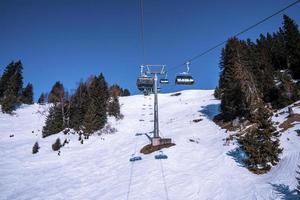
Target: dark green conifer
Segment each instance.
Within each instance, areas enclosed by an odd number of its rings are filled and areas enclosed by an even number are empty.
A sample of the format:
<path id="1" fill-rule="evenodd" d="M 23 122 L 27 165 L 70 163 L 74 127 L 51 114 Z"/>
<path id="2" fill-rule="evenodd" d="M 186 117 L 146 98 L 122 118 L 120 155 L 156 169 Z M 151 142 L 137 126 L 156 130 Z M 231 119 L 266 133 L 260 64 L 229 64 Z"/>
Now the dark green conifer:
<path id="1" fill-rule="evenodd" d="M 279 155 L 282 151 L 279 145 L 279 139 L 275 136 L 276 134 L 275 129 L 272 124 L 271 119 L 271 113 L 261 104 L 257 107 L 258 113 L 255 118 L 253 127 L 251 128 L 242 136 L 238 140 L 247 157 L 246 158 L 245 163 L 248 169 L 256 173 L 264 173 L 271 169 L 271 165 L 276 165 L 279 161 Z"/>
<path id="2" fill-rule="evenodd" d="M 124 89 L 122 95 L 120 96 L 130 96 L 131 95 L 129 90 L 128 89 Z"/>
<path id="3" fill-rule="evenodd" d="M 109 90 L 110 96 L 116 95 L 117 96 L 122 96 L 123 92 L 123 89 L 117 84 L 113 84 L 115 85 L 110 86 Z"/>
<path id="4" fill-rule="evenodd" d="M 4 71 L 0 81 L 0 99 L 2 98 L 5 92 L 9 87 L 17 98 L 18 97 L 21 95 L 21 94 L 23 86 L 23 78 L 22 73 L 23 67 L 21 61 L 17 61 L 19 62 L 12 62 L 8 65 Z"/>
<path id="5" fill-rule="evenodd" d="M 0 101 L 3 98 L 4 94 L 4 93 L 8 87 L 8 85 L 10 78 L 14 73 L 14 64 L 15 66 L 14 62 L 11 62 L 5 69 L 2 76 L 1 75 L 0 84 Z"/>
<path id="6" fill-rule="evenodd" d="M 19 61 L 15 63 L 14 62 L 10 63 L 6 68 L 1 78 L 0 83 L 0 102 L 2 106 L 2 111 L 7 113 L 11 113 L 20 103 L 20 99 L 23 85 L 23 81 L 22 70 L 23 70 L 22 63 Z"/>
<path id="7" fill-rule="evenodd" d="M 21 100 L 22 103 L 27 104 L 33 104 L 33 87 L 31 83 L 28 83 L 26 87 L 24 89 L 22 93 Z"/>
<path id="8" fill-rule="evenodd" d="M 38 142 L 35 142 L 35 143 L 32 149 L 32 154 L 34 154 L 38 153 L 38 152 L 40 148 Z"/>
<path id="9" fill-rule="evenodd" d="M 272 37 L 270 34 L 267 34 L 267 38 L 261 35 L 259 40 L 257 40 L 257 45 L 256 45 L 252 43 L 249 45 L 248 43 L 249 55 L 249 59 L 252 61 L 250 66 L 252 70 L 253 76 L 256 82 L 255 83 L 258 89 L 262 95 L 264 102 L 270 102 L 273 100 L 271 99 L 272 95 L 271 92 L 274 87 L 275 84 L 274 79 L 274 69 L 272 65 L 272 56 L 270 48 Z"/>
<path id="10" fill-rule="evenodd" d="M 121 118 L 120 107 L 118 96 L 116 94 L 112 94 L 112 96 L 110 98 L 108 105 L 108 112 L 109 116 L 113 116 L 118 119 Z"/>
<path id="11" fill-rule="evenodd" d="M 48 102 L 51 103 L 55 103 L 55 104 L 60 102 L 64 102 L 63 101 L 65 95 L 65 91 L 63 86 L 58 80 L 53 86 L 48 96 Z"/>
<path id="12" fill-rule="evenodd" d="M 87 111 L 89 103 L 89 100 L 88 87 L 86 83 L 81 82 L 78 87 L 75 93 L 71 98 L 70 113 L 70 127 L 75 129 L 76 130 L 80 130 L 81 126 L 82 127 L 84 119 L 84 117 Z"/>
<path id="13" fill-rule="evenodd" d="M 85 134 L 91 134 L 94 132 L 103 128 L 107 121 L 107 103 L 109 95 L 108 91 L 108 87 L 106 82 L 102 73 L 97 77 L 95 77 L 92 79 L 88 89 L 89 97 L 89 103 L 87 111 L 85 115 L 83 125 Z"/>
<path id="14" fill-rule="evenodd" d="M 60 107 L 58 106 L 52 106 L 49 111 L 49 113 L 46 120 L 45 126 L 43 127 L 42 134 L 43 137 L 46 137 L 50 135 L 55 134 L 63 130 L 64 128 L 63 122 L 62 119 L 62 111 Z"/>
<path id="15" fill-rule="evenodd" d="M 221 104 L 221 109 L 223 116 L 225 120 L 231 120 L 237 117 L 244 117 L 249 118 L 254 117 L 251 115 L 255 115 L 256 105 L 261 101 L 259 92 L 256 87 L 253 77 L 252 73 L 248 67 L 250 65 L 247 61 L 246 56 L 248 52 L 242 48 L 243 44 L 236 38 L 229 39 L 223 52 L 221 64 L 220 90 Z"/>
<path id="16" fill-rule="evenodd" d="M 284 22 L 283 23 L 283 28 L 285 44 L 285 49 L 287 53 L 287 64 L 292 73 L 294 79 L 300 79 L 300 35 L 297 24 L 290 18 L 286 15 L 284 15 L 283 18 Z"/>
<path id="17" fill-rule="evenodd" d="M 38 104 L 41 104 L 42 105 L 46 103 L 46 97 L 44 93 L 41 93 L 41 94 L 38 100 Z"/>
<path id="18" fill-rule="evenodd" d="M 13 88 L 8 88 L 4 93 L 3 97 L 1 101 L 1 108 L 3 113 L 7 113 L 11 114 L 16 108 L 18 104 L 18 99 L 16 95 L 15 97 L 15 92 L 11 89 Z"/>
<path id="19" fill-rule="evenodd" d="M 272 66 L 273 66 L 275 70 L 283 70 L 288 68 L 287 65 L 287 52 L 285 48 L 284 32 L 283 32 L 282 28 L 279 28 L 279 31 L 275 33 L 273 33 L 270 45 L 269 47 L 271 52 L 272 58 Z"/>

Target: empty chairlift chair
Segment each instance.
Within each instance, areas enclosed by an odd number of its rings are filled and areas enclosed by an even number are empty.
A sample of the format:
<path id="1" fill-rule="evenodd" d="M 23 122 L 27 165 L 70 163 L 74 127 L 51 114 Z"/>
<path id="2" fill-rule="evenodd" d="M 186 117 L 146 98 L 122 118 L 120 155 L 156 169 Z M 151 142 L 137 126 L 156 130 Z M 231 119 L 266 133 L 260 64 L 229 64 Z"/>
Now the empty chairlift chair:
<path id="1" fill-rule="evenodd" d="M 133 162 L 137 161 L 142 160 L 141 156 L 135 156 L 133 153 L 131 157 L 129 160 L 131 162 Z"/>
<path id="2" fill-rule="evenodd" d="M 169 157 L 166 155 L 162 153 L 164 152 L 160 151 L 159 154 L 155 155 L 155 159 L 159 159 L 157 160 L 162 159 L 166 159 Z"/>
<path id="3" fill-rule="evenodd" d="M 182 74 L 184 73 L 177 75 L 175 80 L 175 84 L 180 85 L 192 85 L 194 84 L 194 80 L 192 76 L 188 74 Z"/>
<path id="4" fill-rule="evenodd" d="M 187 62 L 186 64 L 187 70 L 186 72 L 180 73 L 180 74 L 176 76 L 175 83 L 175 84 L 180 85 L 192 85 L 194 84 L 194 80 L 192 76 L 189 73 L 189 68 L 190 62 Z"/>
<path id="5" fill-rule="evenodd" d="M 160 79 L 160 84 L 169 84 L 169 80 L 167 79 Z"/>
<path id="6" fill-rule="evenodd" d="M 169 81 L 167 77 L 167 73 L 166 72 L 165 78 L 160 79 L 160 84 L 169 84 Z"/>

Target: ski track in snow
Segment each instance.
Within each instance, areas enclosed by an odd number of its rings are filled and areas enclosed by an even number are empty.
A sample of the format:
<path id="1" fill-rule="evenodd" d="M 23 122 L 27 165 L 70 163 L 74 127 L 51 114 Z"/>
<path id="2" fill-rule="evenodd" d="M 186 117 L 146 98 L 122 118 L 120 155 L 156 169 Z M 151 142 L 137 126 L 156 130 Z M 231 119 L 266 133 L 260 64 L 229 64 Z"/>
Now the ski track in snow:
<path id="1" fill-rule="evenodd" d="M 118 200 L 124 199 L 135 200 L 189 200 L 276 199 L 291 199 L 296 198 L 295 193 L 297 164 L 300 164 L 300 138 L 295 133 L 294 129 L 300 129 L 300 125 L 296 125 L 283 133 L 281 137 L 281 145 L 284 149 L 280 162 L 269 173 L 262 175 L 254 175 L 234 160 L 228 153 L 237 149 L 236 143 L 225 146 L 223 140 L 229 134 L 210 121 L 218 111 L 219 101 L 214 99 L 212 90 L 186 90 L 179 96 L 170 96 L 170 94 L 159 94 L 159 121 L 161 134 L 165 137 L 171 137 L 176 145 L 162 151 L 168 156 L 168 160 L 154 160 L 155 153 L 148 155 L 140 155 L 139 150 L 150 141 L 146 136 L 135 136 L 136 133 L 147 133 L 153 130 L 153 96 L 145 97 L 141 95 L 120 98 L 121 108 L 124 119 L 119 121 L 109 118 L 109 122 L 119 131 L 113 134 L 96 135 L 92 136 L 82 144 L 78 141 L 78 135 L 65 135 L 61 133 L 44 138 L 40 136 L 45 117 L 41 112 L 47 110 L 47 106 L 31 105 L 25 105 L 18 109 L 15 116 L 0 113 L 0 178 L 0 199 L 85 199 Z M 70 139 L 70 143 L 63 147 L 60 156 L 50 148 L 58 136 L 63 143 L 65 138 Z M 128 162 L 132 153 L 142 156 L 142 160 L 134 163 Z M 41 148 L 35 156 L 31 153 L 33 144 L 38 141 Z M 273 121 L 283 121 L 287 114 L 283 114 L 278 117 L 273 117 Z M 200 118 L 204 119 L 196 124 L 191 120 Z M 300 107 L 294 110 L 300 114 Z M 190 142 L 189 139 L 193 139 L 198 142 Z M 13 133 L 15 137 L 8 137 Z"/>

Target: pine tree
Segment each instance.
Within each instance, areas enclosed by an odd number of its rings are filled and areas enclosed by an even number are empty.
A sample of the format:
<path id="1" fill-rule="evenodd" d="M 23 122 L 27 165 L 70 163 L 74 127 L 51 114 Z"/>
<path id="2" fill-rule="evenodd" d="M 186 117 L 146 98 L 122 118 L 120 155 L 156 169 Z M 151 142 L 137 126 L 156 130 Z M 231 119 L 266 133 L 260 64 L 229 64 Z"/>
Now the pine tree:
<path id="1" fill-rule="evenodd" d="M 113 116 L 118 119 L 121 118 L 120 108 L 119 99 L 118 101 L 118 96 L 115 94 L 113 94 L 110 98 L 108 105 L 108 112 L 109 116 Z"/>
<path id="2" fill-rule="evenodd" d="M 61 110 L 61 118 L 63 125 L 63 127 L 67 127 L 68 126 L 69 118 L 69 103 L 70 103 L 68 94 L 65 90 L 63 84 L 61 84 L 58 80 L 53 86 L 49 95 L 48 96 L 48 102 L 50 103 L 54 103 L 55 108 L 56 107 L 59 107 Z"/>
<path id="3" fill-rule="evenodd" d="M 248 169 L 256 173 L 264 173 L 270 169 L 272 165 L 276 165 L 279 161 L 279 155 L 282 151 L 279 145 L 279 139 L 275 136 L 276 134 L 275 129 L 272 124 L 271 117 L 271 113 L 261 103 L 257 109 L 259 114 L 256 118 L 254 122 L 256 126 L 255 126 L 242 136 L 238 140 L 240 144 L 242 149 L 243 149 L 247 156 L 245 163 Z"/>
<path id="4" fill-rule="evenodd" d="M 98 116 L 97 109 L 95 106 L 96 105 L 90 105 L 84 117 L 83 126 L 83 131 L 87 134 L 91 134 L 96 131 L 102 128 L 103 128 L 105 123 L 103 123 L 101 118 L 103 118 L 102 116 Z"/>
<path id="5" fill-rule="evenodd" d="M 22 93 L 21 100 L 22 103 L 27 104 L 33 104 L 33 87 L 31 83 L 28 83 L 26 87 L 24 89 Z"/>
<path id="6" fill-rule="evenodd" d="M 11 89 L 13 88 L 8 88 L 4 93 L 1 103 L 1 108 L 3 113 L 7 113 L 11 114 L 16 108 L 16 107 L 18 104 L 18 99 L 13 90 Z"/>
<path id="7" fill-rule="evenodd" d="M 249 169 L 257 173 L 262 173 L 268 171 L 272 166 L 277 164 L 279 160 L 279 155 L 282 151 L 279 145 L 278 134 L 275 130 L 271 121 L 271 112 L 263 105 L 266 103 L 271 103 L 273 108 L 279 109 L 288 105 L 300 99 L 300 84 L 293 79 L 300 79 L 300 35 L 297 26 L 293 20 L 286 16 L 284 16 L 283 28 L 273 34 L 261 35 L 255 44 L 249 40 L 245 41 L 240 41 L 235 38 L 229 39 L 221 54 L 220 68 L 221 70 L 218 89 L 215 94 L 221 99 L 221 113 L 218 117 L 224 120 L 232 120 L 237 117 L 242 117 L 248 119 L 253 125 L 247 128 L 245 133 L 238 138 L 241 147 L 247 155 L 245 163 Z"/>
<path id="8" fill-rule="evenodd" d="M 0 102 L 2 106 L 2 112 L 4 112 L 11 113 L 20 103 L 20 98 L 23 86 L 23 82 L 22 69 L 23 71 L 22 63 L 19 61 L 15 63 L 14 62 L 10 63 L 6 68 L 1 78 L 0 83 Z"/>
<path id="9" fill-rule="evenodd" d="M 2 98 L 6 90 L 10 87 L 14 93 L 18 98 L 21 94 L 23 86 L 23 80 L 22 71 L 23 69 L 21 61 L 17 61 L 19 62 L 12 62 L 8 65 L 4 71 L 3 75 L 1 76 L 0 85 L 0 99 Z"/>
<path id="10" fill-rule="evenodd" d="M 284 22 L 283 23 L 283 28 L 285 44 L 285 51 L 286 49 L 288 55 L 287 58 L 288 66 L 291 71 L 292 71 L 293 77 L 293 78 L 298 79 L 300 79 L 300 35 L 297 24 L 290 18 L 286 15 L 284 15 L 283 18 Z"/>
<path id="11" fill-rule="evenodd" d="M 51 103 L 55 103 L 55 104 L 63 101 L 65 94 L 65 92 L 63 84 L 61 84 L 58 80 L 53 86 L 48 96 L 48 102 Z"/>
<path id="12" fill-rule="evenodd" d="M 291 75 L 287 72 L 278 72 L 276 76 L 278 80 L 278 83 L 275 88 L 272 92 L 272 99 L 273 97 L 272 105 L 274 108 L 279 109 L 284 107 L 300 99 L 300 92 L 298 87 L 293 81 Z"/>
<path id="13" fill-rule="evenodd" d="M 272 38 L 271 44 L 269 44 L 269 46 L 272 56 L 272 65 L 275 70 L 284 70 L 288 68 L 287 63 L 287 54 L 285 44 L 284 33 L 282 29 L 283 28 L 279 28 L 279 31 L 275 33 L 273 33 Z"/>
<path id="14" fill-rule="evenodd" d="M 122 95 L 120 96 L 130 96 L 131 95 L 129 90 L 128 89 L 124 89 Z"/>
<path id="15" fill-rule="evenodd" d="M 221 62 L 221 70 L 220 85 L 219 83 L 221 102 L 221 109 L 223 116 L 224 120 L 231 120 L 237 117 L 242 117 L 251 118 L 255 113 L 256 109 L 256 105 L 261 102 L 260 94 L 256 87 L 254 79 L 252 74 L 248 67 L 250 64 L 246 58 L 247 52 L 242 48 L 244 44 L 240 42 L 237 38 L 232 38 L 228 40 L 225 48 L 222 52 Z"/>
<path id="16" fill-rule="evenodd" d="M 261 35 L 259 40 L 257 40 L 257 45 L 256 45 L 252 43 L 250 45 L 248 42 L 250 60 L 252 61 L 251 65 L 253 76 L 256 82 L 255 83 L 258 89 L 262 95 L 264 102 L 271 102 L 272 93 L 271 92 L 273 89 L 275 84 L 274 81 L 274 69 L 272 65 L 272 56 L 270 47 L 272 39 L 272 36 L 269 34 L 267 34 L 267 38 Z"/>
<path id="17" fill-rule="evenodd" d="M 228 78 L 227 80 L 225 79 L 226 75 L 224 75 L 228 72 L 224 71 L 226 57 L 225 59 L 225 48 L 222 48 L 221 53 L 221 55 L 219 65 L 220 71 L 221 71 L 219 79 L 219 83 L 215 90 L 217 92 L 215 97 L 221 100 L 222 96 L 223 96 L 224 90 L 226 86 L 228 83 Z"/>
<path id="18" fill-rule="evenodd" d="M 123 92 L 123 90 L 119 85 L 115 84 L 113 85 L 109 88 L 110 97 L 111 96 L 116 95 L 117 96 L 121 96 Z"/>
<path id="19" fill-rule="evenodd" d="M 44 137 L 46 137 L 50 135 L 55 134 L 63 130 L 64 128 L 62 119 L 62 115 L 61 108 L 58 106 L 52 106 L 49 111 L 49 113 L 46 119 L 46 122 L 44 128 L 43 126 L 42 135 Z"/>
<path id="20" fill-rule="evenodd" d="M 0 101 L 3 98 L 4 94 L 4 93 L 8 87 L 8 85 L 10 78 L 14 73 L 14 68 L 15 70 L 14 66 L 15 66 L 14 62 L 11 62 L 5 69 L 2 76 L 1 75 L 0 84 Z"/>
<path id="21" fill-rule="evenodd" d="M 32 149 L 32 154 L 34 154 L 38 153 L 38 152 L 40 148 L 38 142 L 35 142 L 35 143 Z"/>
<path id="22" fill-rule="evenodd" d="M 84 119 L 84 117 L 87 111 L 89 103 L 88 104 L 89 100 L 88 88 L 87 83 L 85 83 L 81 82 L 78 87 L 75 93 L 71 98 L 70 116 L 70 127 L 75 129 L 76 130 L 80 130 L 81 126 L 82 127 Z"/>
<path id="23" fill-rule="evenodd" d="M 38 104 L 41 104 L 42 105 L 46 103 L 46 97 L 44 93 L 41 93 L 41 94 L 38 100 Z"/>
<path id="24" fill-rule="evenodd" d="M 108 91 L 108 87 L 103 75 L 104 74 L 100 74 L 98 77 L 94 77 L 91 81 L 91 83 L 88 89 L 89 97 L 89 103 L 87 111 L 85 115 L 83 124 L 84 130 L 85 133 L 90 134 L 104 127 L 104 126 L 107 121 L 107 113 L 106 115 L 107 107 L 107 103 L 109 95 Z"/>
<path id="25" fill-rule="evenodd" d="M 8 83 L 9 83 L 9 87 L 11 87 L 13 92 L 16 97 L 18 97 L 18 102 L 21 95 L 23 88 L 23 78 L 22 71 L 23 69 L 21 61 L 19 61 L 15 63 L 14 68 L 14 72 L 10 79 Z"/>

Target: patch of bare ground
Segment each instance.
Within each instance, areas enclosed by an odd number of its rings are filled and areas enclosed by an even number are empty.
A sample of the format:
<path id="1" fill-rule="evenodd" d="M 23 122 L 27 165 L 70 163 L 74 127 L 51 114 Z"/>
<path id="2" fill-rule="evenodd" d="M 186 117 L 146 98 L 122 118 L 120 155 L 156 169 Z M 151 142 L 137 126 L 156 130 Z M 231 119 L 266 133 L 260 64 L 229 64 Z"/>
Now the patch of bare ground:
<path id="1" fill-rule="evenodd" d="M 234 125 L 233 121 L 225 121 L 222 116 L 223 115 L 218 115 L 213 118 L 213 122 L 219 126 L 220 128 L 225 129 L 228 131 L 236 131 L 240 129 L 240 127 L 238 126 L 234 126 Z"/>
<path id="2" fill-rule="evenodd" d="M 200 119 L 194 119 L 193 122 L 196 123 L 197 123 L 203 120 L 204 119 L 198 118 Z"/>
<path id="3" fill-rule="evenodd" d="M 300 114 L 295 114 L 288 116 L 286 120 L 282 123 L 279 126 L 281 132 L 285 131 L 290 128 L 292 128 L 295 124 L 293 123 L 298 122 L 300 122 Z"/>
<path id="4" fill-rule="evenodd" d="M 229 131 L 233 131 L 236 130 L 233 126 L 231 121 L 225 121 L 221 119 L 215 118 L 213 120 L 215 124 L 217 124 L 220 128 L 225 129 Z"/>
<path id="5" fill-rule="evenodd" d="M 172 146 L 176 146 L 175 145 L 174 143 L 169 143 L 167 144 L 163 144 L 155 146 L 152 146 L 152 144 L 149 144 L 143 147 L 140 151 L 140 153 L 147 154 L 154 153 L 152 152 L 158 151 L 164 148 L 168 148 Z"/>
<path id="6" fill-rule="evenodd" d="M 174 93 L 169 96 L 180 96 L 181 94 L 179 91 L 178 93 Z"/>

